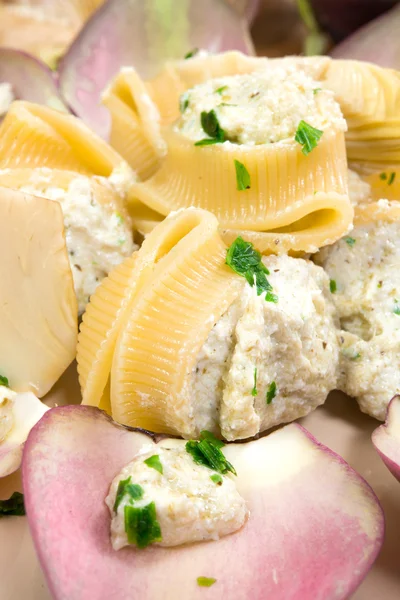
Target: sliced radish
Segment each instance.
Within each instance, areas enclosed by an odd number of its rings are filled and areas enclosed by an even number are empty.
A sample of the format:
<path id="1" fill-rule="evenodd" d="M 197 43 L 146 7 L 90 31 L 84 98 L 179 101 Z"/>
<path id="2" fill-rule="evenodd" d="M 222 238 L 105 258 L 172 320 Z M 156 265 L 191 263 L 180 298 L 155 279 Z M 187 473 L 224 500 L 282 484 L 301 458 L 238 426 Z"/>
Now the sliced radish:
<path id="1" fill-rule="evenodd" d="M 380 456 L 387 467 L 396 478 L 400 481 L 400 396 L 395 396 L 391 401 L 388 407 L 386 422 L 380 426 L 373 432 L 372 439 L 374 445 Z"/>
<path id="2" fill-rule="evenodd" d="M 334 48 L 331 54 L 335 58 L 344 58 L 360 60 L 372 62 L 384 67 L 388 67 L 396 69 L 400 69 L 400 39 L 399 35 L 400 27 L 400 4 L 389 11 L 380 16 L 358 30 Z"/>
<path id="3" fill-rule="evenodd" d="M 16 99 L 26 100 L 45 105 L 60 110 L 68 110 L 60 97 L 55 77 L 50 68 L 38 59 L 27 53 L 22 51 L 9 48 L 0 48 L 0 82 L 5 82 L 11 84 L 13 94 Z"/>
<path id="4" fill-rule="evenodd" d="M 29 392 L 17 394 L 2 386 L 0 390 L 2 402 L 7 396 L 7 392 L 9 392 L 10 404 L 10 413 L 12 425 L 10 431 L 0 443 L 0 477 L 4 477 L 16 471 L 20 466 L 22 457 L 23 445 L 26 440 L 31 429 L 41 418 L 49 408 L 38 399 L 33 393 Z"/>
<path id="5" fill-rule="evenodd" d="M 63 96 L 75 112 L 100 135 L 107 137 L 109 130 L 109 115 L 107 109 L 100 105 L 100 94 L 122 66 L 134 66 L 141 76 L 149 77 L 155 74 L 167 59 L 182 58 L 192 49 L 200 48 L 215 52 L 233 49 L 251 53 L 252 47 L 245 22 L 231 7 L 222 0 L 156 0 L 108 0 L 88 21 L 63 59 L 59 67 L 61 89 Z"/>
<path id="6" fill-rule="evenodd" d="M 245 499 L 250 510 L 249 520 L 240 531 L 219 540 L 172 548 L 149 547 L 145 550 L 129 548 L 113 552 L 110 541 L 110 515 L 104 501 L 112 480 L 143 446 L 156 442 L 143 432 L 124 429 L 96 408 L 84 406 L 70 406 L 50 410 L 32 431 L 25 446 L 23 462 L 23 480 L 27 513 L 32 535 L 53 596 L 57 600 L 125 600 L 136 598 L 143 600 L 190 598 L 194 600 L 227 598 L 261 600 L 338 600 L 348 598 L 365 576 L 380 550 L 384 527 L 383 514 L 373 491 L 341 458 L 319 443 L 301 426 L 293 424 L 251 443 L 226 445 L 223 452 L 236 469 L 238 491 Z M 206 591 L 196 583 L 198 577 L 216 578 L 216 583 Z M 157 443 L 170 447 L 185 444 L 180 440 L 163 440 Z"/>

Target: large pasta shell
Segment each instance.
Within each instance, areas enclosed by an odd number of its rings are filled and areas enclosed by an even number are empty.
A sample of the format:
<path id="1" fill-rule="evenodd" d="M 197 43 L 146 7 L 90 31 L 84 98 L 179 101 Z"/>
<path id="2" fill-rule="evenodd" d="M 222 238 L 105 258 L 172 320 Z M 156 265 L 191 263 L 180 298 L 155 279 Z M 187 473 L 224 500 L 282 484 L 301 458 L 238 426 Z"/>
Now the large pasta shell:
<path id="1" fill-rule="evenodd" d="M 111 113 L 111 124 L 110 143 L 138 174 L 141 179 L 146 179 L 155 173 L 159 166 L 161 157 L 165 154 L 166 146 L 160 132 L 160 118 L 157 108 L 151 99 L 141 78 L 133 68 L 123 68 L 105 91 L 101 100 Z"/>
<path id="2" fill-rule="evenodd" d="M 77 118 L 37 104 L 21 101 L 17 101 L 12 104 L 0 127 L 0 169 L 10 168 L 39 167 L 45 167 L 69 170 L 88 175 L 96 175 L 108 177 L 124 163 L 118 153 L 89 129 Z"/>
<path id="3" fill-rule="evenodd" d="M 117 341 L 111 372 L 111 402 L 113 418 L 122 423 L 161 432 L 179 434 L 187 437 L 198 435 L 195 422 L 196 408 L 193 404 L 190 384 L 200 350 L 214 324 L 230 305 L 243 287 L 244 279 L 235 274 L 225 263 L 226 249 L 218 233 L 218 222 L 212 214 L 196 209 L 189 209 L 180 214 L 174 242 L 169 244 L 168 250 L 155 266 L 152 276 L 145 284 L 134 302 Z M 164 223 L 154 230 L 155 234 Z"/>

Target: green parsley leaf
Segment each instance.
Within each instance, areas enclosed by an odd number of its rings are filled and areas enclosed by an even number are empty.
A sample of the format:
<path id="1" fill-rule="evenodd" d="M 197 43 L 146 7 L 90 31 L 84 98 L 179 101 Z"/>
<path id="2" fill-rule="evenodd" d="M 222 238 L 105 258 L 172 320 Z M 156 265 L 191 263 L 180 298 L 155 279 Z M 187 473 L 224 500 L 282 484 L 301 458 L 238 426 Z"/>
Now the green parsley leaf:
<path id="1" fill-rule="evenodd" d="M 193 48 L 193 49 L 189 51 L 189 52 L 185 54 L 184 59 L 189 59 L 195 56 L 199 51 L 199 49 L 197 48 Z"/>
<path id="2" fill-rule="evenodd" d="M 266 395 L 266 403 L 269 404 L 270 404 L 275 397 L 276 395 L 277 389 L 276 382 L 274 381 L 272 382 L 271 382 L 268 388 Z"/>
<path id="3" fill-rule="evenodd" d="M 271 293 L 272 287 L 265 276 L 270 273 L 261 260 L 261 254 L 254 248 L 253 244 L 244 240 L 239 236 L 231 245 L 227 251 L 226 263 L 233 271 L 242 276 L 247 280 L 250 286 L 256 285 L 257 295 L 260 295 L 266 291 L 266 301 L 277 303 L 278 297 Z"/>
<path id="4" fill-rule="evenodd" d="M 393 309 L 394 314 L 399 315 L 400 315 L 400 307 L 399 305 L 395 305 L 394 310 Z"/>
<path id="5" fill-rule="evenodd" d="M 135 544 L 137 548 L 142 549 L 155 542 L 158 542 L 162 540 L 160 524 L 157 520 L 156 513 L 155 503 L 152 502 L 142 507 L 138 507 L 127 505 L 124 508 L 124 516 L 125 530 L 129 544 Z"/>
<path id="6" fill-rule="evenodd" d="M 313 89 L 313 94 L 315 95 L 323 89 L 321 88 L 317 88 Z"/>
<path id="7" fill-rule="evenodd" d="M 236 174 L 236 182 L 238 191 L 244 191 L 251 188 L 251 180 L 250 175 L 247 169 L 244 164 L 234 158 L 234 162 Z"/>
<path id="8" fill-rule="evenodd" d="M 386 180 L 387 178 L 387 174 L 384 172 L 383 171 L 380 175 L 380 179 L 382 180 Z"/>
<path id="9" fill-rule="evenodd" d="M 145 464 L 151 468 L 155 469 L 157 471 L 161 474 L 163 474 L 163 466 L 160 460 L 159 455 L 152 455 L 152 456 L 145 460 L 144 461 Z"/>
<path id="10" fill-rule="evenodd" d="M 217 438 L 216 438 L 212 432 L 206 430 L 202 430 L 200 433 L 200 440 L 204 440 L 205 439 L 209 441 L 215 445 L 216 447 L 221 448 L 225 446 L 224 442 L 223 442 Z"/>
<path id="11" fill-rule="evenodd" d="M 125 480 L 121 480 L 118 485 L 115 502 L 113 509 L 116 513 L 121 502 L 125 495 L 127 495 L 130 497 L 130 501 L 138 500 L 142 498 L 144 493 L 143 489 L 140 485 L 131 483 L 131 475 Z"/>
<path id="12" fill-rule="evenodd" d="M 236 475 L 236 472 L 234 468 L 225 457 L 220 448 L 222 443 L 218 439 L 216 445 L 211 437 L 205 438 L 204 437 L 200 442 L 191 440 L 187 442 L 185 446 L 186 450 L 197 464 L 200 464 L 220 473 L 224 474 L 229 471 Z"/>
<path id="13" fill-rule="evenodd" d="M 183 113 L 189 106 L 189 97 L 188 93 L 183 93 L 180 97 L 179 106 L 180 112 Z"/>
<path id="14" fill-rule="evenodd" d="M 330 291 L 331 293 L 335 293 L 337 290 L 337 285 L 336 281 L 331 279 L 330 282 Z"/>
<path id="15" fill-rule="evenodd" d="M 390 176 L 388 180 L 388 185 L 392 185 L 395 179 L 396 175 L 396 173 L 395 172 L 391 172 Z"/>
<path id="16" fill-rule="evenodd" d="M 197 584 L 202 587 L 211 587 L 217 580 L 214 578 L 210 578 L 202 576 L 201 576 L 197 578 Z"/>
<path id="17" fill-rule="evenodd" d="M 303 120 L 301 120 L 298 126 L 295 136 L 295 141 L 299 143 L 302 147 L 302 152 L 306 157 L 317 145 L 324 132 L 313 127 L 307 123 Z"/>
<path id="18" fill-rule="evenodd" d="M 0 386 L 10 387 L 9 386 L 9 382 L 8 378 L 2 375 L 0 375 Z"/>
<path id="19" fill-rule="evenodd" d="M 201 125 L 206 134 L 211 138 L 215 139 L 221 142 L 225 141 L 225 134 L 223 130 L 220 126 L 217 115 L 214 109 L 208 112 L 204 111 L 201 112 Z"/>
<path id="20" fill-rule="evenodd" d="M 212 481 L 218 485 L 222 485 L 223 481 L 222 476 L 218 474 L 213 474 L 215 475 L 211 475 L 210 478 Z"/>
<path id="21" fill-rule="evenodd" d="M 257 384 L 257 368 L 255 368 L 254 371 L 254 384 L 253 388 L 251 392 L 252 396 L 254 397 L 258 395 Z"/>
<path id="22" fill-rule="evenodd" d="M 381 281 L 379 281 L 377 285 L 378 288 L 382 288 L 383 282 Z"/>
<path id="23" fill-rule="evenodd" d="M 193 145 L 198 146 L 204 146 L 217 144 L 222 142 L 220 141 L 222 140 L 209 138 L 204 138 L 204 139 L 198 141 Z"/>
<path id="24" fill-rule="evenodd" d="M 25 516 L 24 498 L 23 494 L 19 492 L 14 492 L 10 498 L 6 500 L 0 500 L 0 517 L 9 516 Z"/>
<path id="25" fill-rule="evenodd" d="M 346 243 L 351 247 L 356 243 L 356 240 L 355 239 L 351 237 L 346 237 L 348 238 L 345 238 Z"/>
<path id="26" fill-rule="evenodd" d="M 222 86 L 215 90 L 214 93 L 217 93 L 221 95 L 224 91 L 228 89 L 228 87 L 229 86 L 226 85 Z"/>
<path id="27" fill-rule="evenodd" d="M 120 224 L 124 223 L 124 217 L 118 212 L 116 212 L 115 215 L 118 222 Z"/>

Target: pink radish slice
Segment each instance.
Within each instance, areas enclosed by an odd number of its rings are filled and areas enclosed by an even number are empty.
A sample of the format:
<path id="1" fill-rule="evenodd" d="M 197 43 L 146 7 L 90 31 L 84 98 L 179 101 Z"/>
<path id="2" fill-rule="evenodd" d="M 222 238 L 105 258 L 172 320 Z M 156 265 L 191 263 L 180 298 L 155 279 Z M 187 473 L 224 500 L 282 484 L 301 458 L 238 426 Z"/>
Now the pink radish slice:
<path id="1" fill-rule="evenodd" d="M 104 502 L 111 481 L 144 444 L 154 444 L 153 440 L 142 432 L 130 431 L 112 422 L 104 413 L 93 407 L 69 406 L 50 410 L 32 431 L 25 445 L 23 461 L 23 481 L 27 514 L 33 539 L 53 597 L 57 600 L 170 600 L 189 599 L 282 600 L 339 600 L 347 598 L 358 586 L 375 560 L 383 540 L 384 520 L 378 501 L 367 483 L 338 456 L 320 444 L 301 426 L 293 424 L 253 442 L 227 445 L 223 450 L 238 472 L 237 485 L 250 510 L 249 520 L 239 532 L 215 541 L 173 548 L 148 547 L 145 551 L 130 547 L 114 552 L 110 542 L 110 516 Z M 207 590 L 197 585 L 198 576 L 217 578 L 217 582 Z M 184 440 L 163 440 L 158 443 L 165 446 L 183 445 Z"/>
<path id="2" fill-rule="evenodd" d="M 252 47 L 245 22 L 235 11 L 221 0 L 152 0 L 108 0 L 88 21 L 66 54 L 60 65 L 60 85 L 63 96 L 78 116 L 100 135 L 107 137 L 109 129 L 109 112 L 99 104 L 101 92 L 122 66 L 134 66 L 145 79 L 155 74 L 166 60 L 173 58 L 183 58 L 186 53 L 194 48 L 201 48 L 214 52 L 235 49 L 251 53 Z"/>
<path id="3" fill-rule="evenodd" d="M 384 67 L 388 67 L 396 69 L 400 69 L 400 39 L 399 35 L 400 27 L 400 4 L 361 28 L 341 43 L 334 48 L 331 54 L 333 58 L 340 58 L 361 60 L 372 62 Z"/>
<path id="4" fill-rule="evenodd" d="M 372 440 L 375 447 L 383 461 L 392 474 L 400 481 L 400 396 L 395 396 L 391 401 L 388 407 L 386 422 L 375 430 L 372 435 Z"/>
<path id="5" fill-rule="evenodd" d="M 25 100 L 45 105 L 60 110 L 68 110 L 60 97 L 55 77 L 51 70 L 43 63 L 38 59 L 22 51 L 9 48 L 0 48 L 0 82 L 6 82 L 11 84 L 14 96 L 18 99 Z"/>

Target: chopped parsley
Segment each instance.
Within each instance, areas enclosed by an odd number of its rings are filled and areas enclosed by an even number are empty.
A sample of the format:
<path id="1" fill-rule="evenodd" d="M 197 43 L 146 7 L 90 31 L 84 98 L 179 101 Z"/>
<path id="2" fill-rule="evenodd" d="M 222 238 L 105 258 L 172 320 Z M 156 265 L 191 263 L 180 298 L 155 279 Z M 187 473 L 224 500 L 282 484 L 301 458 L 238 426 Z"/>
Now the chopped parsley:
<path id="1" fill-rule="evenodd" d="M 382 288 L 383 282 L 381 281 L 379 281 L 377 285 L 378 288 Z"/>
<path id="2" fill-rule="evenodd" d="M 269 404 L 270 404 L 275 397 L 276 395 L 277 389 L 276 382 L 274 381 L 272 381 L 269 386 L 266 395 L 266 403 Z"/>
<path id="3" fill-rule="evenodd" d="M 151 468 L 155 469 L 157 471 L 161 474 L 163 474 L 163 466 L 160 460 L 159 455 L 152 455 L 152 456 L 145 460 L 144 461 L 145 464 Z"/>
<path id="4" fill-rule="evenodd" d="M 255 368 L 254 371 L 254 384 L 253 388 L 251 392 L 252 396 L 254 396 L 254 397 L 258 395 L 257 384 L 257 368 Z"/>
<path id="5" fill-rule="evenodd" d="M 317 145 L 324 132 L 313 127 L 307 123 L 303 120 L 301 120 L 298 126 L 295 136 L 295 141 L 299 143 L 302 147 L 302 152 L 306 157 Z"/>
<path id="6" fill-rule="evenodd" d="M 181 114 L 182 113 L 189 107 L 189 97 L 188 93 L 183 93 L 180 98 L 179 106 Z"/>
<path id="7" fill-rule="evenodd" d="M 201 576 L 197 578 L 197 582 L 198 586 L 205 587 L 211 587 L 217 580 L 214 578 L 212 578 Z"/>
<path id="8" fill-rule="evenodd" d="M 313 94 L 315 95 L 323 89 L 321 88 L 317 88 L 313 89 Z"/>
<path id="9" fill-rule="evenodd" d="M 227 87 L 229 86 L 226 85 L 222 86 L 215 90 L 214 93 L 217 93 L 221 95 L 221 94 L 229 88 Z"/>
<path id="10" fill-rule="evenodd" d="M 9 382 L 8 378 L 2 375 L 0 375 L 0 386 L 10 387 L 9 386 Z"/>
<path id="11" fill-rule="evenodd" d="M 246 279 L 250 286 L 256 285 L 257 295 L 260 295 L 266 291 L 266 301 L 277 303 L 279 299 L 272 292 L 272 287 L 265 276 L 270 273 L 261 260 L 261 254 L 256 250 L 251 242 L 246 242 L 240 235 L 231 245 L 227 250 L 226 263 L 234 272 Z"/>
<path id="12" fill-rule="evenodd" d="M 222 476 L 218 474 L 213 474 L 215 475 L 211 475 L 210 478 L 212 481 L 218 485 L 222 485 L 223 481 Z"/>
<path id="13" fill-rule="evenodd" d="M 396 175 L 396 173 L 395 172 L 391 172 L 391 173 L 388 180 L 388 185 L 392 185 L 395 179 Z"/>
<path id="14" fill-rule="evenodd" d="M 125 495 L 129 496 L 130 501 L 140 500 L 143 496 L 144 492 L 142 487 L 140 485 L 131 483 L 131 475 L 125 480 L 121 480 L 118 485 L 115 502 L 113 509 L 116 513 L 121 502 Z"/>
<path id="15" fill-rule="evenodd" d="M 9 499 L 5 500 L 0 500 L 0 517 L 9 516 L 25 516 L 24 498 L 23 494 L 19 492 L 14 492 Z"/>
<path id="16" fill-rule="evenodd" d="M 234 162 L 236 174 L 236 182 L 238 191 L 244 191 L 251 188 L 251 180 L 250 175 L 247 169 L 244 164 L 234 158 Z"/>
<path id="17" fill-rule="evenodd" d="M 236 471 L 229 461 L 226 458 L 221 450 L 223 443 L 215 438 L 210 432 L 202 431 L 200 441 L 189 440 L 185 446 L 186 450 L 192 457 L 195 462 L 214 470 L 221 474 L 224 474 L 230 472 L 236 475 Z"/>
<path id="18" fill-rule="evenodd" d="M 158 542 L 162 540 L 160 524 L 157 520 L 156 513 L 155 503 L 152 502 L 142 507 L 138 507 L 127 505 L 124 508 L 124 516 L 125 530 L 129 544 L 135 544 L 137 548 L 142 549 L 155 542 Z"/>
<path id="19" fill-rule="evenodd" d="M 400 305 L 399 305 L 397 300 L 395 300 L 395 306 L 393 310 L 393 313 L 400 316 Z"/>
<path id="20" fill-rule="evenodd" d="M 193 48 L 193 49 L 189 51 L 189 52 L 185 54 L 184 58 L 185 60 L 188 59 L 192 58 L 196 55 L 198 54 L 199 50 L 198 48 Z"/>
<path id="21" fill-rule="evenodd" d="M 356 243 L 356 240 L 355 239 L 351 237 L 346 237 L 348 238 L 345 238 L 346 243 L 351 247 Z"/>
<path id="22" fill-rule="evenodd" d="M 384 181 L 385 180 L 387 180 L 387 174 L 384 172 L 380 174 L 380 179 Z"/>
<path id="23" fill-rule="evenodd" d="M 115 214 L 118 224 L 123 224 L 124 222 L 124 217 L 118 212 L 115 213 Z"/>
<path id="24" fill-rule="evenodd" d="M 210 112 L 202 111 L 200 118 L 202 127 L 205 132 L 210 138 L 203 139 L 195 143 L 195 146 L 210 145 L 210 144 L 223 143 L 226 139 L 224 130 L 220 126 L 217 115 L 213 108 Z"/>
<path id="25" fill-rule="evenodd" d="M 335 293 L 337 290 L 337 285 L 336 281 L 331 279 L 330 282 L 330 291 L 331 293 Z"/>

